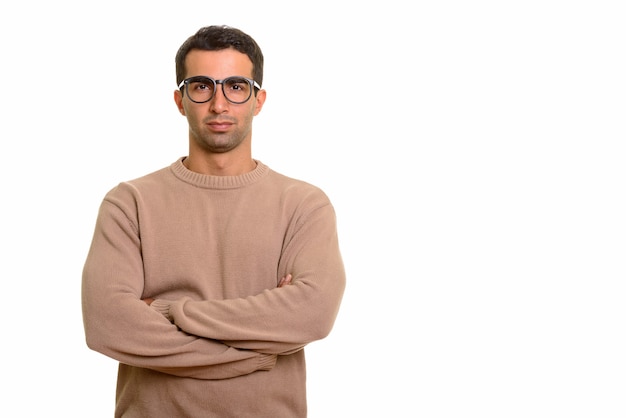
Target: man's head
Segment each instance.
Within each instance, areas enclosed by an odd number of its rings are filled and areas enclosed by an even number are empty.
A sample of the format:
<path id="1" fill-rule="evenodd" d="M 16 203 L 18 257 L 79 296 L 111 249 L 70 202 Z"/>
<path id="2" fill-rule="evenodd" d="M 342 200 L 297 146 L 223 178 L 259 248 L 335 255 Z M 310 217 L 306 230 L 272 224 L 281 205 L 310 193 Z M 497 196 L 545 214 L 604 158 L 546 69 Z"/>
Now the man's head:
<path id="1" fill-rule="evenodd" d="M 219 157 L 241 162 L 243 166 L 249 168 L 252 161 L 251 152 L 252 119 L 261 111 L 266 98 L 266 92 L 261 87 L 263 67 L 263 56 L 260 49 L 254 40 L 240 30 L 224 26 L 210 26 L 201 29 L 183 43 L 176 56 L 176 66 L 178 89 L 174 91 L 174 100 L 180 113 L 186 117 L 189 127 L 190 148 L 187 163 L 199 170 L 196 162 Z"/>
<path id="2" fill-rule="evenodd" d="M 176 68 L 176 85 L 178 85 L 187 77 L 186 58 L 189 52 L 195 49 L 209 51 L 215 51 L 232 48 L 239 52 L 247 55 L 253 65 L 252 77 L 261 87 L 263 80 L 263 70 L 264 58 L 261 49 L 254 39 L 245 33 L 238 29 L 222 25 L 223 26 L 214 25 L 199 29 L 195 34 L 191 36 L 182 44 L 177 53 L 175 58 Z"/>

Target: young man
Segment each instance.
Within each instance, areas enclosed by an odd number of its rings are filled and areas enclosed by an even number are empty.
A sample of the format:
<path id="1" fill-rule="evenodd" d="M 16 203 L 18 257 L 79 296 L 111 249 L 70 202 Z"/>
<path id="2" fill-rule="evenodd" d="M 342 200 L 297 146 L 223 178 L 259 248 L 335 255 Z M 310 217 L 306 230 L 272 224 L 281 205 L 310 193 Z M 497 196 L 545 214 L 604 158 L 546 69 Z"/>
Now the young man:
<path id="1" fill-rule="evenodd" d="M 345 287 L 345 274 L 339 248 L 334 209 L 326 195 L 313 185 L 281 175 L 251 156 L 252 121 L 264 104 L 266 93 L 262 88 L 263 54 L 254 39 L 239 30 L 221 25 L 202 28 L 182 44 L 176 56 L 176 74 L 179 89 L 174 92 L 175 103 L 189 123 L 189 155 L 158 171 L 118 185 L 106 194 L 99 210 L 93 238 L 83 271 L 82 304 L 87 346 L 119 361 L 115 417 L 306 417 L 307 415 L 305 356 L 303 346 L 327 336 L 334 325 Z"/>

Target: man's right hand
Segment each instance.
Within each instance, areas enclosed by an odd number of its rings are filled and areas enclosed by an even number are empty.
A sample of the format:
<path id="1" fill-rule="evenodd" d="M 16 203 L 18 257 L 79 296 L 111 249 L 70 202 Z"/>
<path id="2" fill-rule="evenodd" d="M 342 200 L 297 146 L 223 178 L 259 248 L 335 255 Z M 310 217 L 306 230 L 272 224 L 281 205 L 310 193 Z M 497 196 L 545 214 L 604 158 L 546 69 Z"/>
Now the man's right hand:
<path id="1" fill-rule="evenodd" d="M 291 284 L 292 279 L 292 275 L 291 274 L 287 274 L 286 276 L 281 279 L 278 285 L 278 287 L 282 287 Z"/>

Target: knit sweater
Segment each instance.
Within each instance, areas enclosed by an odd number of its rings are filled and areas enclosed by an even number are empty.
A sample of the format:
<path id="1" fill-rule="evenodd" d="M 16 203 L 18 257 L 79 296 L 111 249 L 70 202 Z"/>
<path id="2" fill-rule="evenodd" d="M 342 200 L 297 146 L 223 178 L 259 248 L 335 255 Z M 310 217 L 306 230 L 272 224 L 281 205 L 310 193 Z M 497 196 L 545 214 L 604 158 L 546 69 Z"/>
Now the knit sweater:
<path id="1" fill-rule="evenodd" d="M 121 183 L 106 194 L 98 212 L 93 238 L 83 270 L 82 303 L 87 347 L 119 361 L 115 416 L 161 418 L 194 417 L 305 417 L 307 413 L 305 356 L 303 346 L 327 336 L 334 325 L 345 287 L 345 274 L 339 248 L 334 208 L 322 190 L 308 183 L 281 175 L 258 160 L 255 170 L 238 176 L 210 176 L 189 171 L 179 158 L 172 165 L 132 181 Z M 281 278 L 290 272 L 294 276 L 291 285 L 276 287 Z M 155 299 L 149 307 L 144 298 Z"/>

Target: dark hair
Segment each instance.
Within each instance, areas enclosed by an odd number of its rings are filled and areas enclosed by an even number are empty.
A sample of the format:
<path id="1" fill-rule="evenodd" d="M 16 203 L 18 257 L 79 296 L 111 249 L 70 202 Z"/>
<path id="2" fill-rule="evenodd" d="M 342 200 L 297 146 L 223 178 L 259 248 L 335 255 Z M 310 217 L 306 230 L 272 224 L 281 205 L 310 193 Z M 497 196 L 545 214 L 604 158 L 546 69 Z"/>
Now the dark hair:
<path id="1" fill-rule="evenodd" d="M 252 78 L 260 85 L 262 85 L 263 77 L 263 66 L 264 60 L 262 52 L 259 46 L 251 36 L 238 29 L 224 25 L 214 25 L 201 28 L 193 35 L 188 38 L 180 47 L 175 57 L 176 71 L 176 79 L 177 85 L 181 83 L 185 77 L 186 73 L 185 63 L 186 57 L 190 51 L 194 49 L 212 51 L 232 48 L 247 55 L 253 64 Z"/>

